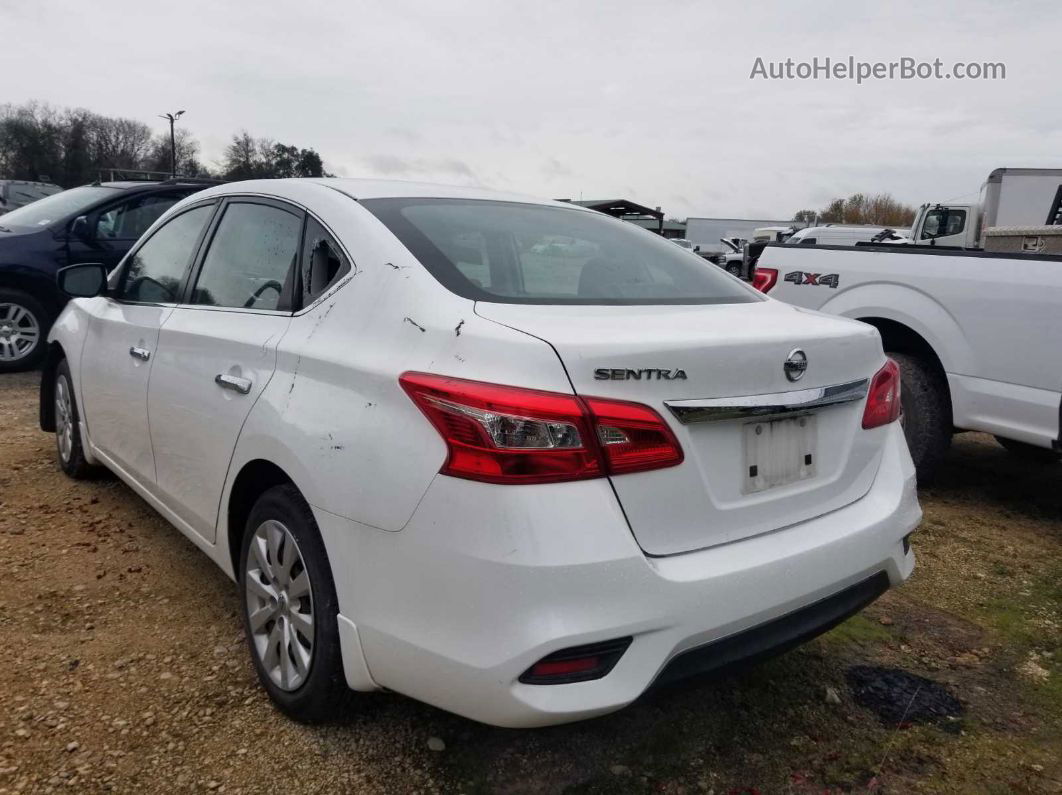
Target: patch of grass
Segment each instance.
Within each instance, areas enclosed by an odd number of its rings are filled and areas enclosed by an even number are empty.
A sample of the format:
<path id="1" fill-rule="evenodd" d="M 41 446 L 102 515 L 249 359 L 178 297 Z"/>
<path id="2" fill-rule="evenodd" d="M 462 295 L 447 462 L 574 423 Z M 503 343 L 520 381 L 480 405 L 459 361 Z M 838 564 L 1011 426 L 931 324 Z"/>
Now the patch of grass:
<path id="1" fill-rule="evenodd" d="M 881 625 L 878 621 L 861 613 L 853 616 L 829 632 L 822 636 L 822 640 L 828 643 L 832 643 L 870 645 L 884 643 L 894 640 L 894 636 L 887 627 Z"/>
<path id="2" fill-rule="evenodd" d="M 1004 652 L 1008 665 L 1023 684 L 1023 690 L 1031 701 L 1057 715 L 1062 715 L 1062 564 L 1053 564 L 1026 585 L 1018 585 L 981 604 L 980 615 L 983 621 L 1004 643 Z M 1042 681 L 1035 674 L 1036 668 L 1047 672 Z"/>

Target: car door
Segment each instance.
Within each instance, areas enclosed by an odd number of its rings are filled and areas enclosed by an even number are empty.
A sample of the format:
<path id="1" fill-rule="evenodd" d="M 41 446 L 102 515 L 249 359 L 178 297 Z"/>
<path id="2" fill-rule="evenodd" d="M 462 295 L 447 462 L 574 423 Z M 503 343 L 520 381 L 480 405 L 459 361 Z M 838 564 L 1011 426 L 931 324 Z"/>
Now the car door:
<path id="1" fill-rule="evenodd" d="M 68 237 L 66 248 L 67 260 L 69 264 L 84 262 L 100 262 L 110 269 L 116 266 L 136 242 L 159 217 L 177 202 L 188 195 L 191 191 L 168 190 L 160 192 L 140 192 L 117 201 L 98 207 L 86 215 L 84 223 L 77 223 L 75 229 Z"/>
<path id="2" fill-rule="evenodd" d="M 175 216 L 158 229 L 131 254 L 120 270 L 113 274 L 110 295 L 94 303 L 80 364 L 82 404 L 91 442 L 106 458 L 147 487 L 155 481 L 154 463 L 147 424 L 147 388 L 160 328 L 176 304 L 215 206 L 213 201 L 193 207 Z"/>
<path id="3" fill-rule="evenodd" d="M 220 496 L 233 449 L 247 415 L 274 373 L 277 345 L 291 321 L 293 299 L 298 271 L 298 255 L 304 220 L 301 209 L 265 199 L 231 198 L 221 208 L 194 276 L 186 301 L 167 316 L 162 327 L 147 399 L 160 499 L 198 534 L 213 542 Z"/>

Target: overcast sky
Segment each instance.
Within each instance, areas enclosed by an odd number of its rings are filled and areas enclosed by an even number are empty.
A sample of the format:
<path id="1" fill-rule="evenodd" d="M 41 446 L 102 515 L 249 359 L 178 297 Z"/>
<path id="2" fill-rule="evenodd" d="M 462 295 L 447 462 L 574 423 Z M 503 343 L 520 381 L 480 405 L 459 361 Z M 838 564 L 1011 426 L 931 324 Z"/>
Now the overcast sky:
<path id="1" fill-rule="evenodd" d="M 866 9 L 850 0 L 794 3 L 721 2 L 446 0 L 439 2 L 274 1 L 0 0 L 2 102 L 40 101 L 135 118 L 163 128 L 158 113 L 186 108 L 183 123 L 199 138 L 206 162 L 219 160 L 231 133 L 239 130 L 318 150 L 335 174 L 480 184 L 551 197 L 630 198 L 677 216 L 789 218 L 794 211 L 858 191 L 887 191 L 910 204 L 975 195 L 990 169 L 1000 166 L 1062 166 L 1062 7 L 1059 3 L 957 2 L 874 3 Z M 914 80 L 869 82 L 749 80 L 754 61 L 851 57 L 871 61 L 901 59 L 1004 62 L 1005 81 Z"/>

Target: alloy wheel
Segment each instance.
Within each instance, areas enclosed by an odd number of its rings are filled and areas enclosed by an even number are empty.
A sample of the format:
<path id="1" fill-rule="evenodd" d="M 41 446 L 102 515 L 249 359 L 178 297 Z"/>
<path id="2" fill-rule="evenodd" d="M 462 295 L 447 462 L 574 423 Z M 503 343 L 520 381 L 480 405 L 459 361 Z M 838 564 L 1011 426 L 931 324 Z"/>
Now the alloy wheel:
<path id="1" fill-rule="evenodd" d="M 73 447 L 74 419 L 69 381 L 64 375 L 60 375 L 57 379 L 55 387 L 55 414 L 56 436 L 58 451 L 63 464 L 69 462 Z"/>
<path id="2" fill-rule="evenodd" d="M 307 678 L 313 658 L 315 621 L 309 573 L 294 536 L 284 524 L 276 520 L 266 520 L 256 529 L 250 541 L 245 574 L 245 592 L 248 623 L 258 658 L 271 681 L 283 691 L 297 690 Z"/>
<path id="3" fill-rule="evenodd" d="M 36 316 L 24 306 L 10 302 L 2 302 L 0 306 L 0 362 L 15 362 L 29 355 L 35 349 L 41 334 L 40 324 Z"/>

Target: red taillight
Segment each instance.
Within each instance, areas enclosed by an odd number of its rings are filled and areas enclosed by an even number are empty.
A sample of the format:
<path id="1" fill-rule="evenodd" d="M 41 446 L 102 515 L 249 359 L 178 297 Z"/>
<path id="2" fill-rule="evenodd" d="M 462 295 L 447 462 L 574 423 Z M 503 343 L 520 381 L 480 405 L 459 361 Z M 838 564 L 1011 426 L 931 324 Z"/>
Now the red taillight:
<path id="1" fill-rule="evenodd" d="M 588 398 L 584 401 L 589 409 L 609 474 L 618 474 L 667 467 L 681 463 L 683 459 L 681 447 L 669 428 L 655 411 L 645 405 L 595 398 Z"/>
<path id="2" fill-rule="evenodd" d="M 863 429 L 870 429 L 890 423 L 898 419 L 901 409 L 901 380 L 899 367 L 893 359 L 888 359 L 885 365 L 876 373 L 871 382 L 862 422 Z"/>
<path id="3" fill-rule="evenodd" d="M 577 480 L 671 466 L 682 462 L 682 450 L 665 422 L 651 408 L 638 404 L 592 398 L 585 401 L 575 396 L 492 384 L 423 373 L 404 373 L 399 382 L 445 440 L 450 453 L 440 473 L 494 483 L 511 484 L 542 483 Z"/>
<path id="4" fill-rule="evenodd" d="M 752 283 L 753 287 L 761 292 L 766 293 L 770 291 L 777 283 L 778 275 L 777 269 L 761 267 L 754 268 Z"/>

